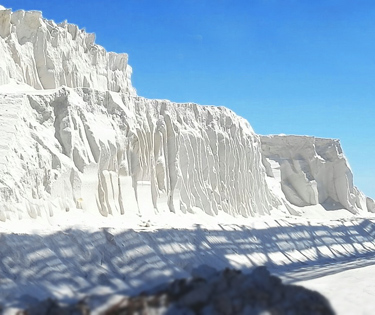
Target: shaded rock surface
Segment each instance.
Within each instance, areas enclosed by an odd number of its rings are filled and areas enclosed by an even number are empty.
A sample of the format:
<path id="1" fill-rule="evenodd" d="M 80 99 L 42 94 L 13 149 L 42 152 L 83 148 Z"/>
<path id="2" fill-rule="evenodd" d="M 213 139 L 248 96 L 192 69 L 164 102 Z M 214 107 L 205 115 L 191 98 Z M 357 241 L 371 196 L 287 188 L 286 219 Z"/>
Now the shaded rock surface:
<path id="1" fill-rule="evenodd" d="M 187 314 L 224 314 L 228 315 L 235 314 L 287 314 L 291 315 L 296 314 L 334 314 L 329 302 L 319 293 L 295 285 L 284 285 L 279 278 L 270 274 L 266 267 L 256 267 L 249 275 L 237 270 L 229 269 L 219 272 L 213 272 L 212 268 L 204 268 L 208 271 L 206 277 L 194 277 L 186 279 L 179 279 L 133 297 L 127 297 L 106 311 L 105 314 Z M 29 315 L 38 314 L 88 314 L 89 310 L 87 304 L 82 302 L 72 306 L 62 306 L 50 299 L 37 304 L 24 312 Z"/>

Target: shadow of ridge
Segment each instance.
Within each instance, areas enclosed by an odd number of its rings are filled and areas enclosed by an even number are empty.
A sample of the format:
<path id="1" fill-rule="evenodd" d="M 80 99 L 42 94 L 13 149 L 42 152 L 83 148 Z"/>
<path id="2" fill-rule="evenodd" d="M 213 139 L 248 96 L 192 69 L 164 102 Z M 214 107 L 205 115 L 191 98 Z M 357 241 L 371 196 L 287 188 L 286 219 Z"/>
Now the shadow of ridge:
<path id="1" fill-rule="evenodd" d="M 320 264 L 316 264 L 305 267 L 297 267 L 293 269 L 283 268 L 269 268 L 271 272 L 279 275 L 281 279 L 287 283 L 291 284 L 302 281 L 314 279 L 336 274 L 342 272 L 353 269 L 361 268 L 374 265 L 375 261 L 374 253 L 369 253 L 355 257 L 339 259 L 334 261 L 335 262 L 329 261 L 323 262 Z"/>
<path id="2" fill-rule="evenodd" d="M 47 235 L 15 234 L 1 234 L 0 261 L 0 289 L 4 294 L 0 296 L 0 304 L 21 307 L 26 303 L 21 298 L 27 296 L 42 298 L 51 297 L 66 301 L 78 300 L 90 295 L 107 297 L 117 294 L 133 295 L 153 286 L 179 278 L 187 277 L 194 267 L 201 265 L 215 266 L 219 270 L 229 266 L 249 272 L 254 266 L 266 265 L 272 272 L 293 280 L 293 271 L 300 277 L 315 275 L 322 274 L 322 265 L 331 266 L 342 264 L 334 270 L 348 267 L 345 262 L 355 262 L 359 259 L 368 259 L 374 257 L 375 247 L 373 239 L 373 220 L 362 220 L 347 226 L 338 221 L 333 225 L 290 224 L 280 220 L 278 226 L 263 228 L 252 228 L 242 225 L 222 225 L 221 229 L 210 230 L 201 225 L 196 225 L 195 229 L 162 229 L 146 231 L 124 230 L 120 231 L 112 228 L 102 228 L 95 231 L 81 230 L 73 228 Z"/>
<path id="3" fill-rule="evenodd" d="M 177 314 L 188 313 L 207 313 L 254 314 L 269 310 L 282 314 L 286 313 L 307 314 L 334 314 L 332 307 L 327 299 L 320 293 L 300 286 L 284 284 L 281 279 L 269 272 L 265 266 L 256 267 L 250 274 L 245 274 L 240 271 L 227 268 L 220 272 L 206 266 L 197 269 L 194 276 L 163 284 L 146 292 L 137 295 L 121 297 L 118 301 L 102 306 L 101 312 L 105 314 L 132 314 L 159 313 Z M 93 308 L 88 299 L 69 306 L 63 306 L 59 302 L 48 299 L 37 303 L 25 311 L 30 315 L 51 313 L 58 314 L 66 313 L 83 314 L 88 314 Z"/>

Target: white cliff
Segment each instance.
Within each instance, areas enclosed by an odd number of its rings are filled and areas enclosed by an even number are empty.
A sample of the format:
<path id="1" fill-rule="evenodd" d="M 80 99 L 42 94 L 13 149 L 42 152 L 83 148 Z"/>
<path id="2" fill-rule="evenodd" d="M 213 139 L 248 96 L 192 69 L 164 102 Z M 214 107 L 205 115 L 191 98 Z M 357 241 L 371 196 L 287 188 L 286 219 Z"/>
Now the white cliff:
<path id="1" fill-rule="evenodd" d="M 279 183 L 282 191 L 288 201 L 292 204 L 300 207 L 304 206 L 321 204 L 329 210 L 344 208 L 355 214 L 360 212 L 361 210 L 373 212 L 375 211 L 373 200 L 368 198 L 353 185 L 353 175 L 347 160 L 343 153 L 339 140 L 318 138 L 305 136 L 296 136 L 275 135 L 271 136 L 261 136 L 263 163 L 266 168 L 268 176 L 276 179 Z"/>
<path id="2" fill-rule="evenodd" d="M 0 125 L 0 132 L 2 136 L 1 195 L 2 204 L 0 219 L 25 216 L 25 208 L 30 216 L 53 215 L 54 211 L 78 208 L 105 216 L 133 212 L 146 213 L 152 211 L 193 212 L 199 209 L 213 216 L 221 211 L 234 215 L 250 216 L 266 214 L 271 209 L 272 197 L 266 184 L 261 158 L 259 137 L 255 134 L 248 123 L 226 108 L 191 104 L 178 104 L 160 100 L 151 100 L 113 92 L 103 92 L 87 88 L 61 88 L 46 93 L 10 94 L 0 96 L 2 117 L 5 123 Z"/>
<path id="3" fill-rule="evenodd" d="M 302 137 L 261 137 L 262 143 L 247 121 L 225 108 L 188 103 L 180 104 L 164 100 L 152 100 L 138 97 L 130 81 L 131 69 L 127 62 L 127 54 L 107 53 L 104 48 L 94 43 L 94 35 L 86 33 L 74 25 L 63 23 L 59 24 L 43 19 L 40 12 L 11 11 L 0 7 L 0 220 L 54 216 L 56 212 L 76 210 L 104 216 L 130 214 L 151 214 L 161 212 L 193 213 L 201 211 L 214 216 L 221 212 L 247 217 L 269 214 L 274 207 L 285 207 L 290 214 L 298 213 L 293 207 L 331 202 L 340 204 L 354 214 L 361 210 L 375 212 L 375 203 L 353 187 L 352 174 L 337 141 Z M 283 196 L 270 190 L 267 176 L 277 178 Z"/>
<path id="4" fill-rule="evenodd" d="M 11 83 L 24 83 L 36 89 L 53 89 L 61 86 L 76 87 L 89 87 L 100 90 L 106 90 L 120 92 L 127 92 L 133 95 L 136 94 L 130 80 L 132 70 L 128 63 L 128 54 L 118 54 L 110 52 L 106 52 L 104 48 L 94 43 L 96 35 L 87 33 L 75 25 L 64 22 L 60 24 L 44 19 L 39 11 L 26 11 L 21 10 L 13 12 L 9 9 L 2 7 L 0 13 L 0 85 Z"/>

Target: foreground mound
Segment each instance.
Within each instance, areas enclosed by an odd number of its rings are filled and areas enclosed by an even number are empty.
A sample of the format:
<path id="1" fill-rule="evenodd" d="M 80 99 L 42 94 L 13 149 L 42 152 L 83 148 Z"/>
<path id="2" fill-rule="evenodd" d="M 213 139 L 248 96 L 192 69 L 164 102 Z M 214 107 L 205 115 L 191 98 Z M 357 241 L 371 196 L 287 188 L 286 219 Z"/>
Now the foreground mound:
<path id="1" fill-rule="evenodd" d="M 244 314 L 334 314 L 329 302 L 319 293 L 311 291 L 299 286 L 284 285 L 279 278 L 270 274 L 266 267 L 258 267 L 250 274 L 244 274 L 240 271 L 229 269 L 219 272 L 209 266 L 201 266 L 193 271 L 193 277 L 188 279 L 180 279 L 133 297 L 125 297 L 122 301 L 105 312 L 107 314 Z M 52 300 L 46 300 L 26 310 L 24 314 L 89 314 L 90 310 L 86 304 L 81 302 L 72 306 L 65 307 Z"/>

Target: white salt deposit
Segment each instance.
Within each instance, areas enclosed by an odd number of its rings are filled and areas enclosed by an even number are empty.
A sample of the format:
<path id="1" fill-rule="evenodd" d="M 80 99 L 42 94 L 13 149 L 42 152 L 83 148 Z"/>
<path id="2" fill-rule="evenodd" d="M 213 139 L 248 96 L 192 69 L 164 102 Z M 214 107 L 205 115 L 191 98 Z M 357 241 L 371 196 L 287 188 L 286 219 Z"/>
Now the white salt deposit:
<path id="1" fill-rule="evenodd" d="M 25 83 L 37 89 L 50 89 L 60 87 L 64 85 L 70 87 L 90 87 L 95 89 L 129 93 L 135 95 L 136 93 L 130 82 L 132 69 L 128 64 L 128 54 L 107 53 L 104 48 L 94 43 L 96 35 L 87 33 L 75 25 L 64 22 L 59 24 L 42 18 L 41 11 L 26 11 L 21 10 L 14 12 L 3 8 L 0 12 L 0 85 L 9 83 L 13 81 Z"/>
<path id="2" fill-rule="evenodd" d="M 349 165 L 344 155 L 340 144 L 338 140 L 317 138 L 304 136 L 290 136 L 280 135 L 278 136 L 261 136 L 263 161 L 268 176 L 276 181 L 281 189 L 277 190 L 286 196 L 284 197 L 292 204 L 300 207 L 321 204 L 328 210 L 336 210 L 343 208 L 354 214 L 364 211 L 375 212 L 372 200 L 368 198 L 353 185 L 353 175 Z"/>
<path id="3" fill-rule="evenodd" d="M 131 212 L 144 214 L 164 211 L 190 213 L 201 211 L 215 216 L 221 211 L 234 215 L 251 216 L 268 214 L 271 208 L 272 196 L 267 187 L 261 160 L 259 136 L 255 135 L 248 123 L 226 108 L 199 106 L 195 104 L 177 104 L 167 101 L 151 100 L 113 92 L 101 92 L 86 88 L 69 89 L 65 87 L 45 93 L 34 92 L 25 94 L 2 94 L 0 98 L 2 112 L 0 130 L 2 137 L 2 206 L 1 215 L 2 220 L 27 216 L 50 216 L 59 211 L 66 211 L 77 208 L 103 216 L 118 215 Z"/>
<path id="4" fill-rule="evenodd" d="M 317 267 L 327 263 L 346 262 L 354 257 L 365 262 L 375 251 L 372 226 L 375 203 L 354 187 L 352 172 L 337 140 L 290 136 L 260 136 L 255 134 L 248 122 L 226 108 L 148 99 L 137 96 L 130 80 L 131 71 L 126 54 L 107 53 L 104 48 L 94 43 L 94 36 L 66 22 L 59 24 L 43 19 L 40 12 L 11 11 L 0 6 L 0 227 L 1 231 L 0 264 L 0 301 L 10 313 L 38 299 L 51 296 L 68 301 L 94 294 L 96 301 L 108 301 L 117 294 L 132 293 L 177 276 L 187 276 L 193 267 L 202 264 L 223 267 L 249 268 L 262 264 L 287 277 L 294 271 L 305 266 L 309 275 L 314 275 Z"/>

